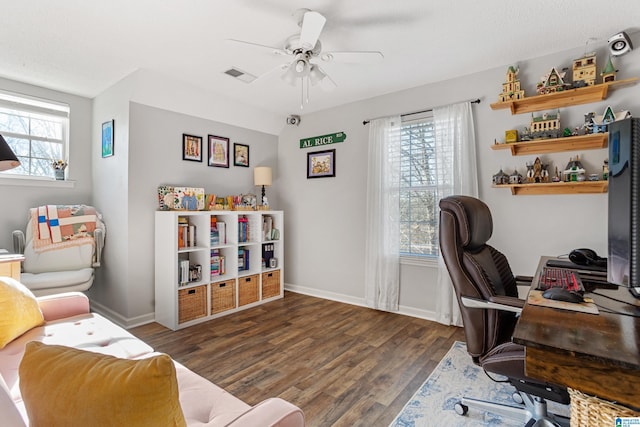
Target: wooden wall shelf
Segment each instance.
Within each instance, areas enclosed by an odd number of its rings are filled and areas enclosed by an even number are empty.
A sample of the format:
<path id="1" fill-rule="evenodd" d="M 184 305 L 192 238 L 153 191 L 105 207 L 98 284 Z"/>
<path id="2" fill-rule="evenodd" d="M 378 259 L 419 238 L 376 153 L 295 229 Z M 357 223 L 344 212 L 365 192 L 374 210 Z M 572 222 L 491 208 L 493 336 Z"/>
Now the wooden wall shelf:
<path id="1" fill-rule="evenodd" d="M 490 147 L 494 150 L 503 150 L 510 149 L 512 156 L 550 153 L 554 152 L 577 151 L 591 149 L 607 148 L 608 142 L 608 133 L 601 133 L 597 134 L 592 134 L 552 139 L 543 139 L 513 143 L 495 144 Z"/>
<path id="2" fill-rule="evenodd" d="M 571 194 L 582 194 L 605 193 L 608 191 L 608 181 L 584 181 L 582 182 L 568 182 L 524 184 L 513 184 L 493 185 L 493 188 L 510 188 L 513 195 Z"/>
<path id="3" fill-rule="evenodd" d="M 525 99 L 490 104 L 491 108 L 495 110 L 502 109 L 510 109 L 512 114 L 519 114 L 582 104 L 595 102 L 606 99 L 609 88 L 614 89 L 620 86 L 637 83 L 638 78 L 629 78 L 629 79 L 614 81 L 581 88 L 571 89 L 544 95 L 539 95 L 523 98 Z"/>

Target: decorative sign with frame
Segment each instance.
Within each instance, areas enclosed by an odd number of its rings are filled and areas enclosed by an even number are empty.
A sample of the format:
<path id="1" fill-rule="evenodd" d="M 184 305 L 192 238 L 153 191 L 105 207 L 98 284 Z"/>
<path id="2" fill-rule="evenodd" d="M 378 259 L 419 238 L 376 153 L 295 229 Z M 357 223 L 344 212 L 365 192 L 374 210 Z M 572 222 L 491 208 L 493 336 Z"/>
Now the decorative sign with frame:
<path id="1" fill-rule="evenodd" d="M 307 178 L 335 177 L 336 170 L 335 169 L 335 148 L 330 150 L 327 150 L 307 153 Z"/>
<path id="2" fill-rule="evenodd" d="M 229 138 L 212 135 L 208 135 L 208 166 L 215 167 L 220 167 L 229 168 L 229 146 L 230 142 Z"/>
<path id="3" fill-rule="evenodd" d="M 198 136 L 183 134 L 183 142 L 182 146 L 183 156 L 183 160 L 187 160 L 191 161 L 202 162 L 202 137 Z"/>
<path id="4" fill-rule="evenodd" d="M 114 155 L 114 120 L 110 120 L 102 124 L 102 136 L 101 140 L 102 146 L 102 157 L 104 158 L 109 157 Z"/>
<path id="5" fill-rule="evenodd" d="M 249 167 L 249 146 L 244 144 L 234 143 L 234 166 Z"/>

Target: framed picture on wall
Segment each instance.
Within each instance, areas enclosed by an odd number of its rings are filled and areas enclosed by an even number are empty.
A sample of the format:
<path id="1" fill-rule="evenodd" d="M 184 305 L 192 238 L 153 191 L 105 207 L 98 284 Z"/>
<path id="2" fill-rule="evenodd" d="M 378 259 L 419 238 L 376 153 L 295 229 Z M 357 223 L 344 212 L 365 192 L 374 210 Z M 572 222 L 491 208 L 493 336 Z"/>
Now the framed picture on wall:
<path id="1" fill-rule="evenodd" d="M 234 143 L 234 166 L 249 167 L 249 146 L 242 144 Z"/>
<path id="2" fill-rule="evenodd" d="M 202 162 L 202 137 L 187 134 L 183 134 L 183 160 L 187 160 L 191 161 Z"/>
<path id="3" fill-rule="evenodd" d="M 208 135 L 208 166 L 215 167 L 222 167 L 229 168 L 229 146 L 230 142 L 229 138 L 212 135 Z"/>
<path id="4" fill-rule="evenodd" d="M 307 153 L 307 178 L 335 177 L 335 148 L 330 150 L 327 150 Z"/>
<path id="5" fill-rule="evenodd" d="M 101 140 L 102 148 L 102 158 L 113 156 L 114 154 L 114 120 L 110 120 L 102 124 L 102 136 Z"/>

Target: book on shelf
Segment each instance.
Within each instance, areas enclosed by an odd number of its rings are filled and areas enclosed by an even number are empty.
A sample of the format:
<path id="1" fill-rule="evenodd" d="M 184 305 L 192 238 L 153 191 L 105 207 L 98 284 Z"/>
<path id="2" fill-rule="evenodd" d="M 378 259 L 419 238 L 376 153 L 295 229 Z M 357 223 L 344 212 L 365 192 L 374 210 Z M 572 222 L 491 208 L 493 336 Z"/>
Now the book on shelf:
<path id="1" fill-rule="evenodd" d="M 211 255 L 210 259 L 211 263 L 210 274 L 211 277 L 223 275 L 226 273 L 225 257 L 221 253 L 219 250 L 215 249 L 211 251 Z"/>
<path id="2" fill-rule="evenodd" d="M 218 225 L 219 244 L 225 244 L 227 243 L 226 232 L 226 226 L 225 222 L 219 221 L 218 220 L 217 227 Z"/>
<path id="3" fill-rule="evenodd" d="M 196 247 L 196 227 L 190 224 L 188 217 L 178 217 L 178 248 L 180 249 L 188 247 Z"/>
<path id="4" fill-rule="evenodd" d="M 269 267 L 270 263 L 270 259 L 274 257 L 274 252 L 275 246 L 272 242 L 268 244 L 263 244 L 262 247 L 262 263 L 263 267 Z"/>
<path id="5" fill-rule="evenodd" d="M 248 218 L 244 215 L 238 216 L 238 242 L 248 242 L 250 239 L 250 230 Z"/>
<path id="6" fill-rule="evenodd" d="M 212 246 L 218 245 L 222 245 L 227 243 L 226 234 L 226 225 L 223 221 L 218 221 L 216 217 L 211 217 L 210 236 L 210 242 Z"/>
<path id="7" fill-rule="evenodd" d="M 250 269 L 250 249 L 240 248 L 238 250 L 238 271 L 246 271 Z"/>
<path id="8" fill-rule="evenodd" d="M 271 240 L 271 235 L 273 227 L 273 218 L 270 216 L 264 216 L 263 219 L 262 229 L 263 235 L 263 240 Z"/>

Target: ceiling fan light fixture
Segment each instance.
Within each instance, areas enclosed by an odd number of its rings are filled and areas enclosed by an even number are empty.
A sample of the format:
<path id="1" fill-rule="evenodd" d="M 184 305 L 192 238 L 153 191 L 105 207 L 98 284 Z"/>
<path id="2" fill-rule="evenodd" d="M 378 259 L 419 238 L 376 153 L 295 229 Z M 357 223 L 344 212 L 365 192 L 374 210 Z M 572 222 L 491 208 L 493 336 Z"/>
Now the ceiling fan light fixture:
<path id="1" fill-rule="evenodd" d="M 295 71 L 295 67 L 292 63 L 287 69 L 285 73 L 281 76 L 281 79 L 286 83 L 292 86 L 295 86 L 297 81 L 298 77 Z"/>
<path id="2" fill-rule="evenodd" d="M 310 83 L 314 86 L 321 82 L 327 77 L 326 75 L 317 65 L 311 64 L 309 73 L 309 77 Z"/>

